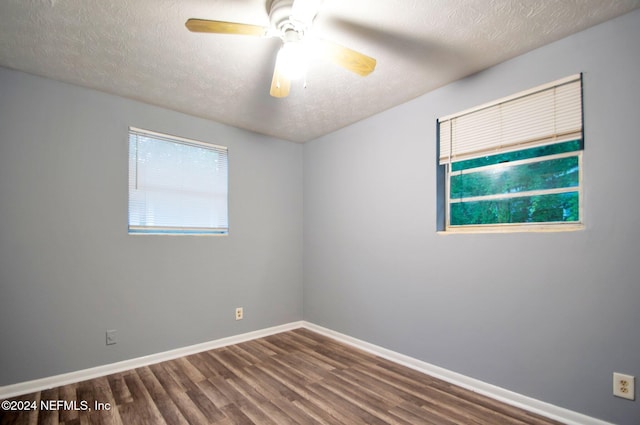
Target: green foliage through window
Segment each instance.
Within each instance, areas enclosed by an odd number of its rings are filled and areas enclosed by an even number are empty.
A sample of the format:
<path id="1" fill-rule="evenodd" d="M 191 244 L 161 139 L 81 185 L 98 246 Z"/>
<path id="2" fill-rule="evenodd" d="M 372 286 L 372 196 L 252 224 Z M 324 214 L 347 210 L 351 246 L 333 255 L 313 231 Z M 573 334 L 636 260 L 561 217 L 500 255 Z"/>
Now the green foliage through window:
<path id="1" fill-rule="evenodd" d="M 577 155 L 565 158 L 561 158 L 518 165 L 499 165 L 490 167 L 482 171 L 452 175 L 451 180 L 451 199 L 500 194 L 568 187 L 575 187 L 579 185 L 579 171 Z"/>
<path id="2" fill-rule="evenodd" d="M 482 157 L 452 163 L 449 175 L 449 225 L 453 226 L 502 224 L 513 223 L 537 223 L 580 222 L 580 173 L 582 144 L 580 139 L 571 141 Z"/>
<path id="3" fill-rule="evenodd" d="M 568 192 L 559 194 L 541 195 L 482 201 L 451 203 L 450 225 L 478 225 L 516 223 L 578 222 L 579 218 L 579 192 Z"/>
<path id="4" fill-rule="evenodd" d="M 467 160 L 455 162 L 451 164 L 451 170 L 455 172 L 466 169 L 476 168 L 501 163 L 532 158 L 577 151 L 582 150 L 582 140 L 573 140 L 570 141 L 536 147 L 520 150 L 475 158 Z"/>

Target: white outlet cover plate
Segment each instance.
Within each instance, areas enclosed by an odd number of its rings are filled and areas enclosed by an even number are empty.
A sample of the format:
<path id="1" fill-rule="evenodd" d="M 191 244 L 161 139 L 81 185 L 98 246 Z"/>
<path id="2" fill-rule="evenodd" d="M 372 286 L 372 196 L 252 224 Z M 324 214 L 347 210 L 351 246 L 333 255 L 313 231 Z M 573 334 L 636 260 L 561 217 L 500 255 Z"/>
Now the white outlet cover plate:
<path id="1" fill-rule="evenodd" d="M 106 345 L 112 345 L 116 344 L 117 340 L 116 339 L 116 330 L 107 330 L 106 333 Z"/>
<path id="2" fill-rule="evenodd" d="M 633 376 L 620 373 L 613 373 L 613 392 L 614 396 L 615 396 L 631 400 L 635 400 L 635 377 Z M 626 385 L 622 385 L 621 382 L 626 382 Z"/>

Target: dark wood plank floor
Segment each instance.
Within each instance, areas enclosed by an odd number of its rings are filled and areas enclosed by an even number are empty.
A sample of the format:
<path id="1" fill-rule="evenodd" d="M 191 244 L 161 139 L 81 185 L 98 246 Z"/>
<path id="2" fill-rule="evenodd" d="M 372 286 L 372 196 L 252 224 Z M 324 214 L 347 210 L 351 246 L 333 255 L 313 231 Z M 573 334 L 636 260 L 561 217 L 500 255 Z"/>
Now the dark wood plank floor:
<path id="1" fill-rule="evenodd" d="M 73 405 L 61 406 L 60 410 L 37 410 L 29 412 L 0 412 L 0 424 L 225 424 L 340 424 L 525 424 L 546 425 L 559 423 L 460 388 L 345 345 L 305 329 L 291 331 L 166 362 L 14 398 L 23 401 L 60 400 L 77 403 L 78 410 L 70 409 Z M 95 410 L 95 402 L 110 404 L 111 410 Z"/>

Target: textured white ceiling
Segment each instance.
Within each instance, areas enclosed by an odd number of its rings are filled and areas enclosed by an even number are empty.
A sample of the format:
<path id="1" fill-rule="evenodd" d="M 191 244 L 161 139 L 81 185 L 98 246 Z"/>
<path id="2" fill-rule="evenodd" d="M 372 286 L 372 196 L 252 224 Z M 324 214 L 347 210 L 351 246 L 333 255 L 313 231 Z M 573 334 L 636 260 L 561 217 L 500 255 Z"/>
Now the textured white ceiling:
<path id="1" fill-rule="evenodd" d="M 268 26 L 269 22 L 264 0 L 0 0 L 0 65 L 142 101 L 295 142 L 308 141 L 407 101 L 448 83 L 548 43 L 625 13 L 640 6 L 639 0 L 324 0 L 314 26 L 325 37 L 378 59 L 377 68 L 371 75 L 363 78 L 325 61 L 314 61 L 307 75 L 307 86 L 293 82 L 290 97 L 279 99 L 270 97 L 269 92 L 276 53 L 279 47 L 279 39 L 215 34 L 198 34 L 187 31 L 184 24 L 189 17 L 231 21 Z"/>

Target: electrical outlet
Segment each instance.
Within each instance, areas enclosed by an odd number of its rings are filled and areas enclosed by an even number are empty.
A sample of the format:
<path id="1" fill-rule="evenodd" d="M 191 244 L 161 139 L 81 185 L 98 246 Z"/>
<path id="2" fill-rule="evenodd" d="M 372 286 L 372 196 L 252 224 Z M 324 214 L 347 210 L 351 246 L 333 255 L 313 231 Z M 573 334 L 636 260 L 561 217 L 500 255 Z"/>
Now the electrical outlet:
<path id="1" fill-rule="evenodd" d="M 106 345 L 112 345 L 116 344 L 117 340 L 116 339 L 116 330 L 107 330 L 106 333 Z"/>
<path id="2" fill-rule="evenodd" d="M 614 396 L 615 396 L 631 400 L 635 400 L 635 378 L 634 376 L 618 373 L 613 373 L 613 392 Z"/>
<path id="3" fill-rule="evenodd" d="M 241 307 L 237 307 L 235 313 L 235 319 L 238 320 L 242 320 L 243 318 L 243 308 Z"/>

